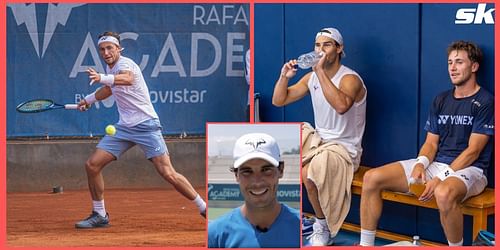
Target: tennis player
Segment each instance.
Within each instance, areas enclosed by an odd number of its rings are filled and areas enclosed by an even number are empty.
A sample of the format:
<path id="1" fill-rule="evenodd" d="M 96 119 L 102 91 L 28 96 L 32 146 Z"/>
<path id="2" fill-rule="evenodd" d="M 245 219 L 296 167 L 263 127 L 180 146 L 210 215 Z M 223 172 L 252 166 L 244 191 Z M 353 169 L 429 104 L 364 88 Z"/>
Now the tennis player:
<path id="1" fill-rule="evenodd" d="M 329 150 L 319 150 L 319 147 L 313 147 L 310 151 L 314 155 L 309 163 L 303 165 L 302 172 L 302 179 L 315 214 L 316 219 L 313 228 L 313 233 L 308 238 L 311 246 L 325 246 L 331 244 L 348 212 L 350 204 L 350 191 L 353 174 L 359 167 L 362 151 L 361 141 L 364 133 L 365 125 L 367 91 L 362 79 L 359 74 L 341 63 L 341 58 L 345 56 L 343 38 L 340 32 L 334 28 L 323 28 L 316 34 L 314 46 L 315 51 L 322 54 L 317 64 L 312 67 L 312 71 L 306 74 L 293 85 L 288 86 L 289 82 L 297 73 L 297 60 L 290 60 L 282 66 L 281 73 L 275 85 L 272 101 L 275 106 L 284 106 L 294 102 L 310 93 L 313 107 L 315 124 L 315 134 L 320 136 L 320 145 L 325 145 Z M 308 154 L 309 148 L 303 146 L 303 156 Z M 334 176 L 345 181 L 334 180 L 324 176 Z M 322 155 L 329 153 L 328 157 Z M 328 174 L 322 173 L 324 169 Z M 348 157 L 343 157 L 346 153 Z"/>
<path id="2" fill-rule="evenodd" d="M 122 48 L 120 44 L 120 38 L 117 33 L 108 31 L 99 36 L 98 43 L 99 53 L 107 65 L 106 70 L 107 74 L 99 73 L 92 69 L 88 69 L 89 78 L 93 81 L 104 85 L 93 93 L 87 96 L 78 103 L 79 107 L 83 112 L 89 105 L 113 95 L 119 111 L 119 120 L 116 126 L 116 134 L 112 136 L 107 135 L 98 143 L 96 151 L 90 156 L 85 165 L 88 181 L 88 185 L 93 204 L 91 216 L 75 224 L 76 228 L 92 228 L 109 226 L 109 216 L 105 209 L 104 196 L 104 182 L 102 171 L 109 163 L 119 158 L 122 154 L 135 145 L 139 146 L 144 152 L 146 157 L 151 161 L 160 175 L 173 186 L 182 195 L 193 202 L 198 208 L 201 215 L 206 217 L 206 204 L 187 179 L 173 168 L 166 145 L 161 132 L 161 124 L 151 102 L 148 89 L 139 66 L 130 59 L 121 55 Z"/>
<path id="3" fill-rule="evenodd" d="M 236 141 L 233 152 L 234 164 L 230 169 L 235 175 L 236 180 L 239 184 L 241 193 L 244 198 L 244 204 L 228 213 L 209 223 L 208 228 L 208 248 L 300 248 L 300 218 L 299 211 L 279 202 L 277 198 L 279 179 L 283 177 L 284 164 L 281 160 L 279 147 L 274 138 L 267 134 L 261 133 L 251 133 L 242 136 Z"/>
<path id="4" fill-rule="evenodd" d="M 425 184 L 425 190 L 419 198 L 423 203 L 435 197 L 439 210 L 441 224 L 448 242 L 449 246 L 463 246 L 463 216 L 460 204 L 469 197 L 480 194 L 487 185 L 487 171 L 490 164 L 493 143 L 492 138 L 494 131 L 494 97 L 478 84 L 476 76 L 482 57 L 482 53 L 478 46 L 470 42 L 458 41 L 451 44 L 448 48 L 448 72 L 453 88 L 438 95 L 433 101 L 425 127 L 427 136 L 417 158 L 392 163 L 372 169 L 365 173 L 363 183 L 360 208 L 361 216 L 361 233 L 360 246 L 373 246 L 375 238 L 377 224 L 382 212 L 382 204 L 381 191 L 386 190 L 401 192 L 407 192 L 410 177 Z"/>

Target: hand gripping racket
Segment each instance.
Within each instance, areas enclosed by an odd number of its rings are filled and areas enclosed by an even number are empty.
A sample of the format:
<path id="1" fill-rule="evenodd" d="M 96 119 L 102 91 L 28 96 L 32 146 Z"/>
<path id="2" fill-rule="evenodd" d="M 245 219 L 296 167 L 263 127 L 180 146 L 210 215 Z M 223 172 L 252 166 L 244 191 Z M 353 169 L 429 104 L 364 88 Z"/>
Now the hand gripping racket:
<path id="1" fill-rule="evenodd" d="M 76 104 L 67 104 L 63 105 L 55 103 L 51 100 L 47 99 L 35 99 L 37 100 L 32 100 L 24 102 L 18 105 L 16 108 L 17 111 L 23 113 L 34 113 L 43 112 L 48 110 L 59 109 L 78 109 L 78 105 Z"/>

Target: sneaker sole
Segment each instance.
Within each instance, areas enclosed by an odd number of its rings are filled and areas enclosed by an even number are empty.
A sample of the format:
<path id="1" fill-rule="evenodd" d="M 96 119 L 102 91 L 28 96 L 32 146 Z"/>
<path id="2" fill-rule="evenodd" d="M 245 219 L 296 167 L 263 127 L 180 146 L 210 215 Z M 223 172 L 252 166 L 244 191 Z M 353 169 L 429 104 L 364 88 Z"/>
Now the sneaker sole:
<path id="1" fill-rule="evenodd" d="M 87 227 L 75 225 L 75 228 L 78 229 L 87 229 L 102 228 L 108 227 L 111 225 L 109 224 L 102 224 L 104 225 L 100 225 Z"/>

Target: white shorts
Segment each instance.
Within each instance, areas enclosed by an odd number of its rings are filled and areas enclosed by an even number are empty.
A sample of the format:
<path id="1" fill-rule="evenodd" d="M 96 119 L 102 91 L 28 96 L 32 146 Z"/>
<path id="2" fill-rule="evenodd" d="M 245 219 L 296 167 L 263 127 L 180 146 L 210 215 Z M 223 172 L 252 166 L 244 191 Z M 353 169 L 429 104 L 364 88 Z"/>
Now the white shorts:
<path id="1" fill-rule="evenodd" d="M 487 179 L 483 173 L 483 170 L 477 167 L 471 166 L 460 170 L 445 177 L 445 179 L 452 177 L 460 179 L 465 185 L 467 189 L 467 193 L 462 201 L 463 201 L 472 196 L 480 194 L 484 189 L 487 185 Z M 450 165 L 438 162 L 433 162 L 427 167 L 425 175 L 426 181 L 430 180 L 437 174 L 442 171 Z M 409 181 L 416 159 L 411 159 L 398 162 L 402 165 L 406 175 L 407 181 Z"/>

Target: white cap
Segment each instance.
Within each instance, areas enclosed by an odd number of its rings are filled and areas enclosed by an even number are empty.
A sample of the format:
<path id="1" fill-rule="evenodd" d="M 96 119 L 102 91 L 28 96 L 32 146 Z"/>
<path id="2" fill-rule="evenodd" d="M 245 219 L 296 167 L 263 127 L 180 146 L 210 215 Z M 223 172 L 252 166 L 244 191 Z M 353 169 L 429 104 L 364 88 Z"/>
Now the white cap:
<path id="1" fill-rule="evenodd" d="M 325 36 L 330 38 L 336 41 L 339 45 L 343 45 L 343 38 L 339 31 L 337 29 L 333 28 L 322 28 L 316 35 L 316 39 L 320 36 Z M 344 51 L 342 51 L 341 56 L 344 57 L 346 56 Z"/>
<path id="2" fill-rule="evenodd" d="M 278 145 L 273 137 L 267 134 L 261 133 L 250 133 L 242 136 L 236 141 L 233 152 L 234 168 L 237 168 L 249 160 L 254 159 L 262 159 L 272 164 L 273 166 L 278 167 L 280 159 L 280 151 Z"/>

